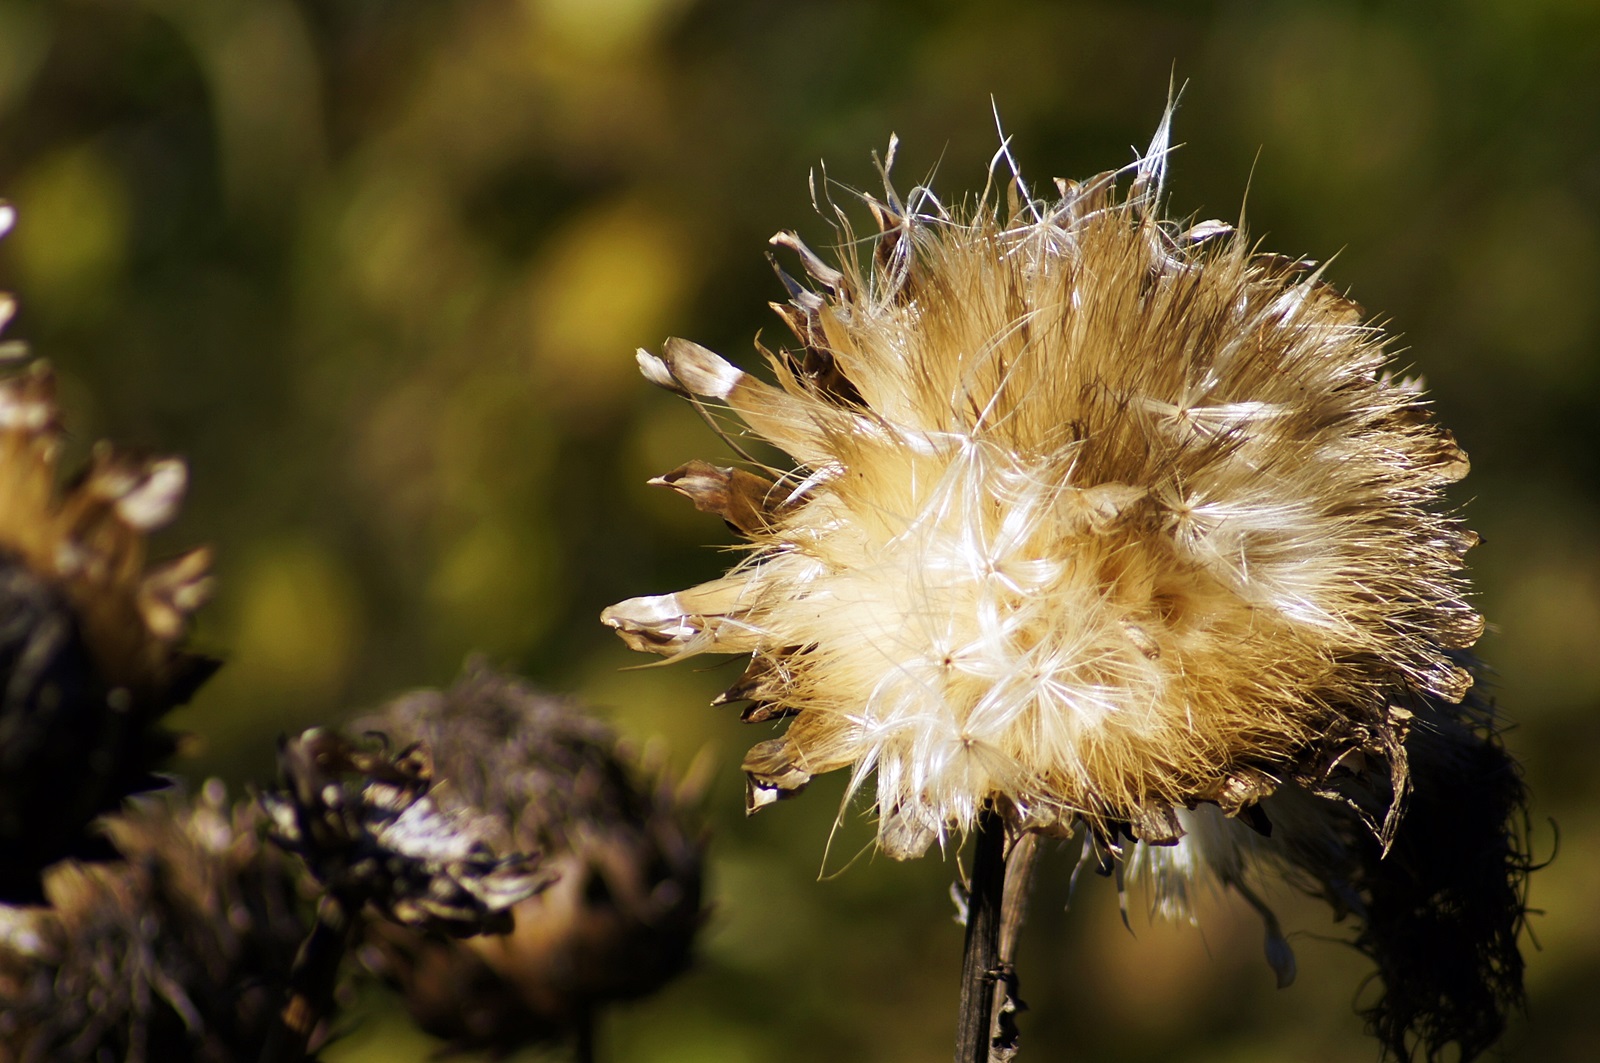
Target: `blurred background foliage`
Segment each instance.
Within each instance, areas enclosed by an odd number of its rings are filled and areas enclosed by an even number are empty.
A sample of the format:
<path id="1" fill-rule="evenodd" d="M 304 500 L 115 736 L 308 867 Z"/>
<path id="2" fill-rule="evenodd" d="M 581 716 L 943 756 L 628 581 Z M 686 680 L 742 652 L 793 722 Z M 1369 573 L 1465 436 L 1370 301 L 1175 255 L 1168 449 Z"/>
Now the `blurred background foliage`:
<path id="1" fill-rule="evenodd" d="M 952 862 L 858 859 L 870 834 L 852 813 L 832 836 L 839 780 L 746 822 L 736 762 L 756 733 L 704 703 L 735 676 L 728 668 L 644 670 L 595 620 L 603 604 L 712 575 L 732 535 L 645 478 L 720 449 L 688 407 L 638 380 L 631 351 L 683 334 L 752 365 L 751 337 L 782 332 L 764 305 L 782 292 L 762 258 L 766 236 L 788 226 L 822 246 L 831 232 L 810 206 L 806 175 L 822 158 L 845 185 L 874 183 L 869 153 L 899 133 L 901 187 L 932 175 L 946 200 L 978 190 L 997 141 L 990 95 L 1035 181 L 1124 165 L 1157 124 L 1171 75 L 1188 83 L 1176 124 L 1172 211 L 1234 219 L 1242 209 L 1271 250 L 1337 261 L 1330 275 L 1392 327 L 1476 464 L 1459 500 L 1487 542 L 1470 557 L 1493 632 L 1482 642 L 1536 798 L 1535 851 L 1548 855 L 1559 820 L 1561 856 L 1534 880 L 1529 1017 L 1506 1040 L 1512 1059 L 1600 1059 L 1600 920 L 1593 912 L 1600 867 L 1600 663 L 1600 6 L 1592 0 L 1431 0 L 1415 3 L 649 0 L 5 0 L 0 3 L 0 189 L 21 215 L 0 251 L 0 280 L 22 300 L 15 329 L 60 369 L 76 447 L 103 435 L 189 456 L 193 497 L 168 546 L 204 539 L 219 547 L 220 593 L 200 635 L 231 662 L 179 721 L 197 736 L 182 771 L 261 780 L 270 774 L 276 735 L 369 706 L 399 687 L 446 684 L 472 649 L 595 704 L 641 742 L 661 735 L 680 766 L 703 745 L 716 750 L 713 915 L 697 970 L 665 994 L 614 1017 L 604 1035 L 609 1058 L 649 1062 L 948 1059 L 960 942 L 946 894 Z M 1064 912 L 1072 852 L 1046 854 L 1023 960 L 1025 1059 L 1251 1061 L 1372 1059 L 1352 1007 L 1365 967 L 1314 909 L 1290 902 L 1301 981 L 1274 992 L 1254 917 L 1225 902 L 1206 905 L 1200 929 L 1118 921 L 1109 885 L 1089 880 Z M 370 1014 L 330 1060 L 422 1060 L 433 1047 L 374 1000 Z"/>

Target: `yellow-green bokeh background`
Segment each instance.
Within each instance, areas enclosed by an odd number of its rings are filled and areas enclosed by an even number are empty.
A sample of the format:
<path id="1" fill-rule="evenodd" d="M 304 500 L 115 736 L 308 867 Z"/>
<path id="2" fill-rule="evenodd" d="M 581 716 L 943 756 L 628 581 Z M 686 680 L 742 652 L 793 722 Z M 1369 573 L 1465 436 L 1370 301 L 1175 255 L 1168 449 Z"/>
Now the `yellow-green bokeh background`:
<path id="1" fill-rule="evenodd" d="M 1330 275 L 1391 326 L 1476 464 L 1458 499 L 1487 540 L 1470 558 L 1493 629 L 1482 644 L 1535 794 L 1537 851 L 1548 854 L 1559 821 L 1560 857 L 1534 880 L 1529 1016 L 1505 1041 L 1511 1059 L 1600 1059 L 1600 772 L 1600 112 L 1600 5 L 1591 0 L 1433 0 L 1429 2 L 862 2 L 819 0 L 5 0 L 0 3 L 0 190 L 21 216 L 0 250 L 0 279 L 23 303 L 14 328 L 61 371 L 75 448 L 101 435 L 189 456 L 193 497 L 165 546 L 215 543 L 221 584 L 200 635 L 231 662 L 180 720 L 200 738 L 184 770 L 264 779 L 277 733 L 369 706 L 396 688 L 446 683 L 473 649 L 591 701 L 640 742 L 660 735 L 680 766 L 704 746 L 715 750 L 713 912 L 697 969 L 658 999 L 616 1012 L 603 1033 L 607 1058 L 643 1062 L 948 1059 L 959 943 L 946 894 L 952 863 L 858 859 L 868 831 L 852 817 L 824 855 L 841 788 L 835 780 L 746 822 L 737 760 L 764 733 L 704 704 L 734 670 L 645 669 L 595 622 L 609 601 L 678 587 L 718 570 L 729 534 L 644 479 L 692 457 L 723 454 L 689 409 L 637 379 L 631 351 L 683 334 L 749 363 L 753 334 L 783 332 L 764 304 L 782 293 L 762 257 L 766 236 L 791 225 L 819 246 L 830 232 L 810 208 L 806 174 L 821 159 L 848 185 L 874 181 L 869 154 L 898 132 L 903 185 L 932 174 L 947 199 L 978 189 L 997 142 L 990 97 L 1036 181 L 1124 165 L 1157 123 L 1171 75 L 1189 83 L 1175 126 L 1172 210 L 1234 219 L 1246 197 L 1251 228 L 1274 250 L 1336 261 Z M 1352 1007 L 1365 967 L 1314 908 L 1282 899 L 1299 928 L 1300 983 L 1274 992 L 1253 916 L 1210 904 L 1200 930 L 1118 922 L 1108 884 L 1093 879 L 1063 912 L 1071 853 L 1049 852 L 1023 957 L 1025 1059 L 1223 1063 L 1373 1059 Z M 431 1048 L 379 1005 L 332 1060 L 421 1060 Z"/>

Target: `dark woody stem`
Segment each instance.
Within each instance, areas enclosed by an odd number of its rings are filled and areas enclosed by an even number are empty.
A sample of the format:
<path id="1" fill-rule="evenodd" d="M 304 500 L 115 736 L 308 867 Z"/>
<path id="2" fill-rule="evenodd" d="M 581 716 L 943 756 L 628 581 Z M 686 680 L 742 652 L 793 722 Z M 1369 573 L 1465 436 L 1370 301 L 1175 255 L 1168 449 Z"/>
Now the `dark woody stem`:
<path id="1" fill-rule="evenodd" d="M 574 1063 L 595 1063 L 597 1057 L 597 1024 L 599 1017 L 594 1008 L 586 1008 L 577 1025 L 574 1053 Z"/>
<path id="2" fill-rule="evenodd" d="M 996 985 L 1000 969 L 1000 937 L 1006 874 L 1006 826 L 1001 816 L 987 804 L 978 816 L 975 847 L 969 885 L 961 999 L 954 1063 L 989 1063 Z"/>
<path id="3" fill-rule="evenodd" d="M 999 974 L 995 981 L 992 1014 L 991 1060 L 1005 1063 L 1013 1058 L 1017 1051 L 1019 1033 L 1016 1023 L 1016 1015 L 1027 1007 L 1018 995 L 1018 981 L 1015 971 L 1016 952 L 1033 880 L 1033 871 L 1038 844 L 1038 835 L 1025 832 L 1014 840 L 1006 856 L 1006 871 L 999 938 Z"/>

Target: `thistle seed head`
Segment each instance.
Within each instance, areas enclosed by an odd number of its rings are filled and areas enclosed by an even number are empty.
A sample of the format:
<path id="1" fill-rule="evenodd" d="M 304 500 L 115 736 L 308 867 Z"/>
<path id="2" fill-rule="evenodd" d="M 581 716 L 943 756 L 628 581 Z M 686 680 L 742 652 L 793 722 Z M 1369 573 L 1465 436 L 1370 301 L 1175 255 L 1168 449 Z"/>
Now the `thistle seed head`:
<path id="1" fill-rule="evenodd" d="M 771 242 L 800 261 L 809 284 L 780 273 L 790 301 L 777 307 L 799 346 L 763 352 L 776 386 L 683 339 L 638 357 L 646 378 L 735 417 L 794 461 L 786 470 L 690 464 L 657 480 L 723 517 L 750 541 L 746 556 L 724 577 L 685 591 L 624 601 L 602 615 L 631 647 L 679 659 L 705 652 L 749 654 L 749 670 L 720 700 L 749 700 L 748 721 L 793 717 L 782 736 L 756 745 L 745 760 L 751 810 L 800 790 L 819 772 L 850 769 L 853 789 L 873 787 L 882 849 L 903 859 L 970 827 L 986 801 L 1002 806 L 1015 829 L 1067 834 L 1079 820 L 1115 852 L 1119 836 L 1168 845 L 1182 836 L 1186 810 L 1207 804 L 1235 817 L 1290 781 L 1317 791 L 1361 755 L 1390 766 L 1394 785 L 1373 826 L 1387 841 L 1405 788 L 1404 740 L 1417 696 L 1459 702 L 1473 680 L 1455 653 L 1475 643 L 1483 622 L 1466 600 L 1460 557 L 1474 539 L 1442 506 L 1441 490 L 1467 470 L 1465 455 L 1434 421 L 1417 385 L 1394 376 L 1383 333 L 1312 264 L 1263 253 L 1225 223 L 1177 224 L 1160 218 L 1168 134 L 1166 121 L 1123 191 L 1116 173 L 1056 185 L 1056 198 L 1035 198 L 1017 177 L 1003 206 L 988 194 L 968 209 L 946 208 L 925 188 L 900 196 L 865 197 L 879 234 L 859 243 L 840 211 L 841 261 L 830 266 L 789 232 Z"/>

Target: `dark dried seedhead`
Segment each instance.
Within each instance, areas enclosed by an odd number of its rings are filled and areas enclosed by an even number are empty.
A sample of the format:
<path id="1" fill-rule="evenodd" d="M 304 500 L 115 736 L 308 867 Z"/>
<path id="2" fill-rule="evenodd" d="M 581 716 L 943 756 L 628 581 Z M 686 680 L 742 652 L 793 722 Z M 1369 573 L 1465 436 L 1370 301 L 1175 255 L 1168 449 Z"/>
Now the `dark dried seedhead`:
<path id="1" fill-rule="evenodd" d="M 152 773 L 174 749 L 174 738 L 158 726 L 169 709 L 188 700 L 219 663 L 183 648 L 190 617 L 209 597 L 211 557 L 204 547 L 147 568 L 145 534 L 172 521 L 181 502 L 188 474 L 181 459 L 146 457 L 99 444 L 85 469 L 62 487 L 57 468 L 63 436 L 52 371 L 39 361 L 0 379 L 0 901 L 31 902 L 40 899 L 40 871 L 59 859 L 103 855 L 105 844 L 85 831 L 93 817 L 117 808 L 126 796 L 162 785 Z M 11 297 L 0 295 L 0 329 L 13 313 Z"/>
<path id="2" fill-rule="evenodd" d="M 279 756 L 284 788 L 262 795 L 275 842 L 303 858 L 312 875 L 352 913 L 369 904 L 395 923 L 454 936 L 506 932 L 512 927 L 511 907 L 549 885 L 551 877 L 535 856 L 508 850 L 506 834 L 492 813 L 436 785 L 427 748 L 419 742 L 394 752 L 380 735 L 361 745 L 335 730 L 317 728 L 282 743 Z"/>
<path id="3" fill-rule="evenodd" d="M 1412 754 L 1414 793 L 1390 854 L 1384 859 L 1367 861 L 1367 916 L 1357 944 L 1377 961 L 1384 986 L 1384 996 L 1365 1013 L 1371 1029 L 1397 1058 L 1410 1060 L 1415 1050 L 1430 1062 L 1452 1058 L 1446 1046 L 1455 1044 L 1463 1062 L 1483 1054 L 1501 1037 L 1508 1015 L 1524 1006 L 1523 960 L 1518 947 L 1527 912 L 1526 884 L 1534 863 L 1526 850 L 1527 793 L 1518 766 L 1498 740 L 1448 732 Z"/>
<path id="4" fill-rule="evenodd" d="M 529 1044 L 560 1039 L 584 1030 L 602 1005 L 651 993 L 686 967 L 702 917 L 704 836 L 689 793 L 672 787 L 661 772 L 642 772 L 608 727 L 563 701 L 540 694 L 516 679 L 473 664 L 449 691 L 424 691 L 401 697 L 365 725 L 432 749 L 437 775 L 474 806 L 491 811 L 517 847 L 537 847 L 558 879 L 551 888 L 516 905 L 514 930 L 508 935 L 459 941 L 390 925 L 374 925 L 364 957 L 370 966 L 399 988 L 419 1025 L 460 1049 L 509 1053 Z"/>
<path id="5" fill-rule="evenodd" d="M 223 786 L 212 780 L 193 801 L 180 795 L 149 801 L 109 821 L 108 836 L 121 859 L 98 864 L 60 863 L 44 877 L 50 908 L 0 907 L 0 1059 L 10 1063 L 67 1063 L 108 1060 L 162 1063 L 254 1061 L 282 1006 L 295 953 L 310 926 L 309 906 L 297 892 L 292 862 L 259 839 L 260 813 L 252 801 L 230 808 Z"/>
<path id="6" fill-rule="evenodd" d="M 1356 922 L 1353 944 L 1376 962 L 1378 995 L 1363 1013 L 1387 1055 L 1402 1060 L 1473 1060 L 1491 1048 L 1525 998 L 1520 940 L 1526 924 L 1528 875 L 1536 868 L 1528 850 L 1528 793 L 1517 764 L 1503 744 L 1491 707 L 1476 687 L 1459 705 L 1421 696 L 1407 701 L 1410 730 L 1404 749 L 1408 784 L 1395 802 L 1390 767 L 1380 762 L 1334 776 L 1320 795 L 1288 786 L 1262 804 L 1275 829 L 1269 846 L 1297 884 Z M 1387 848 L 1370 827 L 1373 815 L 1388 803 L 1404 809 Z"/>

